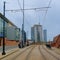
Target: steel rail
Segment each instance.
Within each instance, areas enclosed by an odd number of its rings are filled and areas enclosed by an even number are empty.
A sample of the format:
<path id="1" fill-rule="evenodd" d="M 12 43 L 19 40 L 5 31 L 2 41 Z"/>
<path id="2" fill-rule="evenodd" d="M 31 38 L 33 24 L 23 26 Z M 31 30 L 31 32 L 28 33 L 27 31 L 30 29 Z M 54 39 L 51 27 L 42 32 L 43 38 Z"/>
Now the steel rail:
<path id="1" fill-rule="evenodd" d="M 27 55 L 25 60 L 29 60 L 30 55 L 36 46 L 35 46 L 29 51 L 28 55 Z"/>
<path id="2" fill-rule="evenodd" d="M 57 59 L 55 60 L 60 60 L 60 58 L 59 58 L 50 52 L 44 47 L 42 46 L 43 49 L 48 53 L 55 58 Z"/>
<path id="3" fill-rule="evenodd" d="M 41 50 L 40 45 L 38 48 L 40 53 L 42 56 L 44 60 L 48 60 L 46 58 Z"/>

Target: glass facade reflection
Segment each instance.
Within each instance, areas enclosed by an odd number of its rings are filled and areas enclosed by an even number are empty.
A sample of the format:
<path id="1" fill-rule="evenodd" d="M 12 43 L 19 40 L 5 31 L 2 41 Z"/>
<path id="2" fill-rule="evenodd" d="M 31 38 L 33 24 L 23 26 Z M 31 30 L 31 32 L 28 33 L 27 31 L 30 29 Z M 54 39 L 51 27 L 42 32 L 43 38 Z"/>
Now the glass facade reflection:
<path id="1" fill-rule="evenodd" d="M 5 17 L 1 14 L 0 15 L 0 37 L 3 37 L 3 21 L 5 21 L 5 37 L 9 40 L 19 40 L 20 38 L 20 29 L 18 28 L 11 22 Z"/>
<path id="2" fill-rule="evenodd" d="M 3 37 L 3 19 L 0 18 L 0 37 Z"/>

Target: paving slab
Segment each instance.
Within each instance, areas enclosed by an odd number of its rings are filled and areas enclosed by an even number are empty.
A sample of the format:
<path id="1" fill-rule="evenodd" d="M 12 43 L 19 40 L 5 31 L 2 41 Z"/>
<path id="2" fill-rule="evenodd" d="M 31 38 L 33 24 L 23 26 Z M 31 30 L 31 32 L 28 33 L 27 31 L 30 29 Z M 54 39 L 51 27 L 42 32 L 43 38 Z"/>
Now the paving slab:
<path id="1" fill-rule="evenodd" d="M 0 53 L 0 60 L 16 52 L 20 49 L 19 48 L 16 48 L 6 51 L 6 55 L 2 55 L 2 53 Z"/>

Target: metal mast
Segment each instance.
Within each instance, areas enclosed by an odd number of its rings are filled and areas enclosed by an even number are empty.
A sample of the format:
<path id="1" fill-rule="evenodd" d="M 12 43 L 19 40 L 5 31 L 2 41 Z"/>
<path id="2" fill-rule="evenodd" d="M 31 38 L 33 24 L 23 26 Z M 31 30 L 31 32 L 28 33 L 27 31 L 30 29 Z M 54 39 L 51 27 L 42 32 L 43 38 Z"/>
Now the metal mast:
<path id="1" fill-rule="evenodd" d="M 22 45 L 24 44 L 24 0 L 23 1 L 23 18 L 22 29 L 22 40 L 23 44 Z"/>
<path id="2" fill-rule="evenodd" d="M 5 52 L 5 21 L 3 19 L 3 50 L 2 55 L 3 55 L 7 54 Z M 5 3 L 7 2 L 4 1 L 3 13 L 4 17 L 5 17 Z"/>

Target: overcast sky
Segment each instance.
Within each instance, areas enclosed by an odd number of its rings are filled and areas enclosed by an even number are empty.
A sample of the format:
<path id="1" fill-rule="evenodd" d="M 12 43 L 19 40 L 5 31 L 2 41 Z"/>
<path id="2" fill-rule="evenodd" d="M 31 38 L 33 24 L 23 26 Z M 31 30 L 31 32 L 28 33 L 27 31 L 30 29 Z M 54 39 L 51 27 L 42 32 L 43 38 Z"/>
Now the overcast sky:
<path id="1" fill-rule="evenodd" d="M 60 35 L 60 0 L 52 0 L 51 4 L 50 5 L 51 8 L 49 8 L 47 14 L 46 13 L 46 11 L 35 10 L 29 11 L 25 11 L 25 31 L 26 31 L 29 38 L 30 38 L 30 34 L 31 26 L 33 26 L 35 24 L 39 24 L 39 21 L 42 26 L 43 24 L 43 29 L 47 29 L 47 32 L 48 40 L 52 40 L 54 36 L 58 35 L 59 33 Z M 48 7 L 49 3 L 50 0 L 25 0 L 25 8 L 29 8 L 27 9 L 32 8 L 37 8 L 44 7 Z M 8 10 L 13 9 L 20 9 L 20 8 L 21 5 L 21 9 L 23 5 L 23 0 L 19 0 L 20 3 L 20 6 L 19 5 L 18 0 L 0 0 L 0 12 L 3 13 L 3 1 L 6 1 L 6 10 L 10 9 Z M 6 17 L 16 25 L 20 28 L 21 28 L 22 22 L 22 18 L 23 18 L 21 10 L 20 12 L 10 12 L 6 11 Z M 46 16 L 44 15 L 46 14 Z M 45 9 L 44 8 L 44 10 L 45 10 Z"/>

